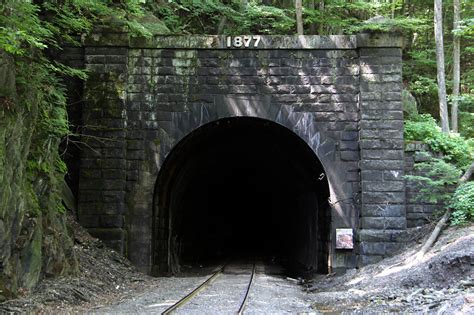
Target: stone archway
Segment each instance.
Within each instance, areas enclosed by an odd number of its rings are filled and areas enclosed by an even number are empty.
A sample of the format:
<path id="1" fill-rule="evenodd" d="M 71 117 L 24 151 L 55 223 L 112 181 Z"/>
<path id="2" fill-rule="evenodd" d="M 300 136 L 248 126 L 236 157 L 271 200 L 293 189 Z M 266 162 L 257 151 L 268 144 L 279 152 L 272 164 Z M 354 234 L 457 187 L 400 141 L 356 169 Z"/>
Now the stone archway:
<path id="1" fill-rule="evenodd" d="M 78 206 L 78 218 L 90 233 L 127 256 L 139 269 L 150 273 L 153 259 L 152 239 L 153 199 L 156 179 L 163 163 L 176 144 L 199 127 L 224 118 L 239 117 L 252 117 L 264 119 L 285 127 L 303 140 L 323 165 L 329 186 L 331 210 L 329 265 L 333 270 L 351 268 L 375 262 L 390 254 L 400 243 L 398 236 L 406 227 L 403 143 L 403 114 L 401 100 L 401 37 L 375 33 L 344 36 L 263 36 L 257 47 L 228 47 L 225 36 L 157 36 L 149 40 L 132 40 L 123 34 L 124 41 L 111 43 L 99 34 L 82 51 L 85 66 L 91 73 L 84 87 L 83 121 L 89 128 L 83 132 L 94 137 L 82 139 L 89 145 L 81 154 Z M 338 228 L 347 229 L 357 236 L 353 248 L 337 248 L 335 240 Z"/>
<path id="2" fill-rule="evenodd" d="M 171 151 L 162 165 L 155 189 L 153 240 L 154 273 L 178 272 L 180 263 L 206 262 L 214 260 L 226 260 L 251 256 L 276 258 L 285 266 L 288 272 L 301 275 L 318 271 L 327 272 L 330 243 L 330 227 L 329 186 L 324 168 L 311 148 L 297 135 L 290 130 L 274 122 L 258 118 L 244 117 L 236 117 L 217 120 L 198 128 L 182 139 Z"/>

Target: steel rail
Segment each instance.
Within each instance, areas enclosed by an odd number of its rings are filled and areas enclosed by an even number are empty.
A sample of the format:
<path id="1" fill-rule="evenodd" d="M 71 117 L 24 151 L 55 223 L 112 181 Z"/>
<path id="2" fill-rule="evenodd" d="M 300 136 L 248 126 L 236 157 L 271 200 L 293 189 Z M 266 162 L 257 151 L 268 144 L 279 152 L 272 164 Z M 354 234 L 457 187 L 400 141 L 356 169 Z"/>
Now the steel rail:
<path id="1" fill-rule="evenodd" d="M 222 274 L 225 267 L 226 266 L 223 266 L 205 281 L 184 297 L 177 302 L 161 313 L 162 315 L 166 315 L 170 314 L 178 308 L 190 300 L 195 296 L 201 291 L 208 286 L 217 278 Z"/>
<path id="2" fill-rule="evenodd" d="M 238 315 L 242 315 L 246 305 L 251 287 L 255 273 L 256 265 L 256 263 L 254 262 L 248 286 L 247 286 L 245 295 L 243 300 L 241 304 L 237 313 Z"/>

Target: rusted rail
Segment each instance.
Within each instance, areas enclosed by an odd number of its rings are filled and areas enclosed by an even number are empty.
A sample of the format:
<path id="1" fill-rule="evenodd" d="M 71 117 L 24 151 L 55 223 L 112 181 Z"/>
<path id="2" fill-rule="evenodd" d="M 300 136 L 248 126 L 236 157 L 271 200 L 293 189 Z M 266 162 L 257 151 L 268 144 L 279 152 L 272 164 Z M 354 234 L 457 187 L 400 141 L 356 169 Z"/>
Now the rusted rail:
<path id="1" fill-rule="evenodd" d="M 205 281 L 200 285 L 184 297 L 178 301 L 178 302 L 171 306 L 163 312 L 162 311 L 162 315 L 165 315 L 170 314 L 175 310 L 186 303 L 194 297 L 200 292 L 207 287 L 217 278 L 222 274 L 225 266 L 222 266 L 221 268 L 212 275 Z"/>
<path id="2" fill-rule="evenodd" d="M 163 310 L 162 315 L 166 315 L 171 314 L 180 307 L 184 305 L 196 296 L 202 291 L 210 286 L 217 278 L 223 274 L 226 266 L 224 265 L 201 284 L 177 302 L 164 311 Z M 246 287 L 244 296 L 239 306 L 238 311 L 235 313 L 239 315 L 243 314 L 244 310 L 246 306 L 251 288 L 255 273 L 256 268 L 256 264 L 253 263 L 252 269 L 248 284 Z"/>

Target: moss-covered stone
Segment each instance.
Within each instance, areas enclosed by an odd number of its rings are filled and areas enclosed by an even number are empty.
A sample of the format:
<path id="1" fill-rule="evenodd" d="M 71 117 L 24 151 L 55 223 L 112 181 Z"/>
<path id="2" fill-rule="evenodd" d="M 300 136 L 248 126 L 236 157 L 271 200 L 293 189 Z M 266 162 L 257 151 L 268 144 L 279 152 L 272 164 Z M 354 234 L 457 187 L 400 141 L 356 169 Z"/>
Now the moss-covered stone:
<path id="1" fill-rule="evenodd" d="M 21 283 L 25 288 L 30 289 L 38 282 L 40 275 L 42 263 L 42 226 L 38 222 L 38 220 L 34 220 L 36 221 L 33 227 L 30 232 L 31 233 L 31 237 L 28 241 L 26 246 L 22 249 L 20 257 L 21 257 Z M 41 224 L 41 219 L 39 221 Z"/>
<path id="2" fill-rule="evenodd" d="M 61 207 L 60 186 L 62 174 L 58 169 L 59 155 L 58 151 L 59 135 L 55 125 L 61 120 L 66 121 L 65 112 L 42 100 L 43 95 L 38 92 L 41 73 L 33 66 L 20 68 L 9 55 L 0 52 L 0 83 L 3 87 L 0 97 L 8 97 L 11 102 L 11 107 L 0 106 L 0 170 L 0 299 L 15 297 L 20 288 L 31 290 L 48 270 L 55 269 L 51 266 L 61 266 L 60 273 L 52 273 L 51 275 L 74 272 L 78 267 L 73 251 L 73 243 L 64 224 L 63 214 L 57 210 Z M 23 76 L 21 80 L 17 80 L 18 76 Z M 16 91 L 22 91 L 18 96 Z M 23 83 L 28 82 L 27 88 Z"/>

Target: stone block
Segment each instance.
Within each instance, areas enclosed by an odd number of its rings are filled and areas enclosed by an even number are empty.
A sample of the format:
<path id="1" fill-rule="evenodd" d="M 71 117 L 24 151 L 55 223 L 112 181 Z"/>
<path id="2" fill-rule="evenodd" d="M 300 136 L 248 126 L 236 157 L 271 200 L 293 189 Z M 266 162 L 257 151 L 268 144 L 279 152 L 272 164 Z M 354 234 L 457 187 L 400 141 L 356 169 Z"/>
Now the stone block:
<path id="1" fill-rule="evenodd" d="M 81 195 L 79 195 L 78 210 L 78 216 L 87 215 L 97 215 L 102 213 L 103 209 L 103 204 L 101 201 L 95 202 L 83 202 L 81 199 Z"/>
<path id="2" fill-rule="evenodd" d="M 104 64 L 106 59 L 104 55 L 86 55 L 85 58 L 85 62 L 88 64 Z"/>
<path id="3" fill-rule="evenodd" d="M 383 177 L 384 181 L 404 181 L 403 175 L 404 177 L 404 172 L 403 172 L 399 170 L 388 170 L 383 172 Z"/>
<path id="4" fill-rule="evenodd" d="M 380 170 L 361 170 L 361 180 L 364 181 L 382 181 L 383 177 L 383 172 Z"/>
<path id="5" fill-rule="evenodd" d="M 383 230 L 385 227 L 385 218 L 383 217 L 362 217 L 360 220 L 360 227 L 363 229 L 368 229 Z"/>
<path id="6" fill-rule="evenodd" d="M 369 181 L 363 181 L 362 184 L 362 189 L 365 191 L 377 191 L 381 192 L 392 191 L 404 191 L 404 189 L 405 185 L 403 181 L 386 181 L 388 182 L 376 181 L 371 182 Z"/>
<path id="7" fill-rule="evenodd" d="M 123 191 L 103 191 L 102 194 L 103 198 L 102 201 L 106 203 L 110 203 L 117 204 L 123 202 L 123 201 L 125 197 L 125 192 Z"/>
<path id="8" fill-rule="evenodd" d="M 359 172 L 357 170 L 355 171 L 349 171 L 345 173 L 345 180 L 349 182 L 351 181 L 358 182 L 359 182 L 360 178 Z"/>
<path id="9" fill-rule="evenodd" d="M 403 131 L 401 130 L 384 130 L 386 129 L 378 130 L 368 130 L 362 129 L 360 132 L 360 138 L 363 139 L 381 139 L 379 138 L 386 139 L 403 139 Z"/>
<path id="10" fill-rule="evenodd" d="M 113 169 L 106 169 L 108 170 L 103 170 L 103 178 L 106 179 L 125 179 L 126 175 L 126 171 L 125 170 Z"/>
<path id="11" fill-rule="evenodd" d="M 105 203 L 105 201 L 102 205 L 102 209 L 101 214 L 106 215 L 118 215 L 125 214 L 125 205 L 122 200 L 119 202 L 109 202 Z"/>
<path id="12" fill-rule="evenodd" d="M 125 187 L 125 180 L 124 180 L 105 179 L 104 179 L 102 183 L 102 187 L 100 187 L 104 190 L 116 190 L 123 191 Z"/>
<path id="13" fill-rule="evenodd" d="M 357 161 L 360 159 L 358 151 L 341 151 L 340 154 L 341 160 L 344 161 Z"/>
<path id="14" fill-rule="evenodd" d="M 103 165 L 102 168 L 107 169 L 125 169 L 126 165 L 126 160 L 124 159 L 117 159 L 109 158 L 105 160 L 104 160 L 102 164 Z"/>
<path id="15" fill-rule="evenodd" d="M 139 174 L 138 170 L 129 170 L 131 171 L 127 171 L 127 176 L 126 174 L 127 181 L 137 181 L 139 178 Z"/>
<path id="16" fill-rule="evenodd" d="M 104 64 L 90 64 L 86 63 L 85 66 L 86 71 L 93 73 L 104 73 L 106 72 Z"/>
<path id="17" fill-rule="evenodd" d="M 340 150 L 347 150 L 358 151 L 359 149 L 359 145 L 357 141 L 340 141 Z"/>
<path id="18" fill-rule="evenodd" d="M 79 215 L 78 217 L 80 225 L 86 228 L 95 228 L 100 227 L 99 222 L 99 216 L 97 215 Z"/>
<path id="19" fill-rule="evenodd" d="M 403 238 L 405 234 L 405 231 L 399 230 L 377 230 L 365 229 L 361 229 L 358 233 L 357 241 L 362 242 L 402 242 Z"/>
<path id="20" fill-rule="evenodd" d="M 397 65 L 401 64 L 402 60 L 401 61 L 401 56 L 394 56 L 374 55 L 361 55 L 360 58 L 360 64 L 363 65 Z"/>
<path id="21" fill-rule="evenodd" d="M 361 163 L 361 170 L 403 170 L 404 166 L 404 161 L 396 160 L 362 160 Z"/>
<path id="22" fill-rule="evenodd" d="M 405 205 L 382 204 L 378 204 L 374 205 L 370 204 L 366 204 L 361 207 L 361 216 L 364 217 L 405 217 Z"/>
<path id="23" fill-rule="evenodd" d="M 385 255 L 386 251 L 385 244 L 384 242 L 360 242 L 359 245 L 359 251 L 361 255 L 379 255 L 381 256 Z"/>
<path id="24" fill-rule="evenodd" d="M 361 102 L 391 102 L 389 101 L 401 102 L 401 93 L 399 92 L 382 92 L 378 91 L 378 92 L 362 90 L 360 92 L 360 98 Z"/>
<path id="25" fill-rule="evenodd" d="M 95 190 L 100 191 L 103 187 L 103 180 L 99 178 L 100 179 L 81 178 L 79 184 L 79 188 L 81 191 L 84 190 Z"/>
<path id="26" fill-rule="evenodd" d="M 361 103 L 361 108 L 363 111 L 368 110 L 379 110 L 383 109 L 388 110 L 402 110 L 402 103 L 398 101 L 375 100 L 363 100 Z M 373 126 L 374 122 L 365 122 L 369 125 L 363 125 L 363 127 L 369 129 Z"/>
<path id="27" fill-rule="evenodd" d="M 403 204 L 405 201 L 405 196 L 404 192 L 364 192 L 363 190 L 362 195 L 362 207 L 365 204 Z"/>
<path id="28" fill-rule="evenodd" d="M 119 228 L 123 227 L 124 221 L 124 217 L 121 215 L 101 215 L 100 218 L 100 227 L 105 228 Z"/>
<path id="29" fill-rule="evenodd" d="M 105 72 L 110 73 L 122 73 L 126 72 L 127 68 L 127 65 L 125 64 L 105 64 Z"/>
<path id="30" fill-rule="evenodd" d="M 387 217 L 385 223 L 385 228 L 388 229 L 394 229 L 405 230 L 406 228 L 406 218 L 404 217 Z"/>
<path id="31" fill-rule="evenodd" d="M 384 74 L 382 75 L 391 74 L 401 74 L 402 72 L 402 65 L 375 65 L 361 64 L 360 67 L 360 71 L 361 75 L 364 74 Z"/>
<path id="32" fill-rule="evenodd" d="M 361 113 L 361 119 L 364 120 L 364 119 L 371 120 L 387 119 L 398 120 L 402 120 L 403 118 L 403 111 L 391 110 L 385 110 L 387 111 L 379 110 L 363 110 Z"/>
<path id="33" fill-rule="evenodd" d="M 386 242 L 385 244 L 386 254 L 389 255 L 393 255 L 397 253 L 402 248 L 403 244 L 404 243 L 390 242 Z"/>
<path id="34" fill-rule="evenodd" d="M 386 74 L 366 73 L 361 73 L 360 76 L 361 81 L 367 82 L 382 83 L 398 83 L 402 81 L 402 77 L 401 74 Z"/>
<path id="35" fill-rule="evenodd" d="M 358 142 L 362 150 L 365 149 L 403 149 L 404 143 L 404 141 L 400 139 L 362 139 Z"/>
<path id="36" fill-rule="evenodd" d="M 402 87 L 400 83 L 392 82 L 388 83 L 382 82 L 370 82 L 362 81 L 360 84 L 360 90 L 366 92 L 370 92 L 391 93 L 397 93 L 395 92 L 401 93 Z"/>
<path id="37" fill-rule="evenodd" d="M 79 199 L 81 203 L 98 202 L 102 201 L 103 200 L 103 196 L 101 191 L 93 190 L 88 190 L 82 189 L 80 194 Z"/>
<path id="38" fill-rule="evenodd" d="M 121 148 L 120 149 L 112 148 L 104 148 L 103 151 L 103 156 L 106 158 L 125 158 L 125 150 Z"/>
<path id="39" fill-rule="evenodd" d="M 361 57 L 367 57 L 372 58 L 375 56 L 399 57 L 403 56 L 402 55 L 402 52 L 401 48 L 384 48 L 378 47 L 376 48 L 365 48 L 360 50 L 360 53 Z"/>
<path id="40" fill-rule="evenodd" d="M 359 111 L 359 107 L 358 104 L 352 103 L 341 103 L 344 107 L 344 111 L 347 112 L 357 112 Z"/>
<path id="41" fill-rule="evenodd" d="M 341 133 L 341 135 L 340 139 L 346 141 L 357 141 L 359 137 L 359 133 L 355 131 L 345 131 Z"/>
<path id="42" fill-rule="evenodd" d="M 359 255 L 358 258 L 358 266 L 360 267 L 365 266 L 370 264 L 374 264 L 384 259 L 384 256 L 380 255 Z"/>

